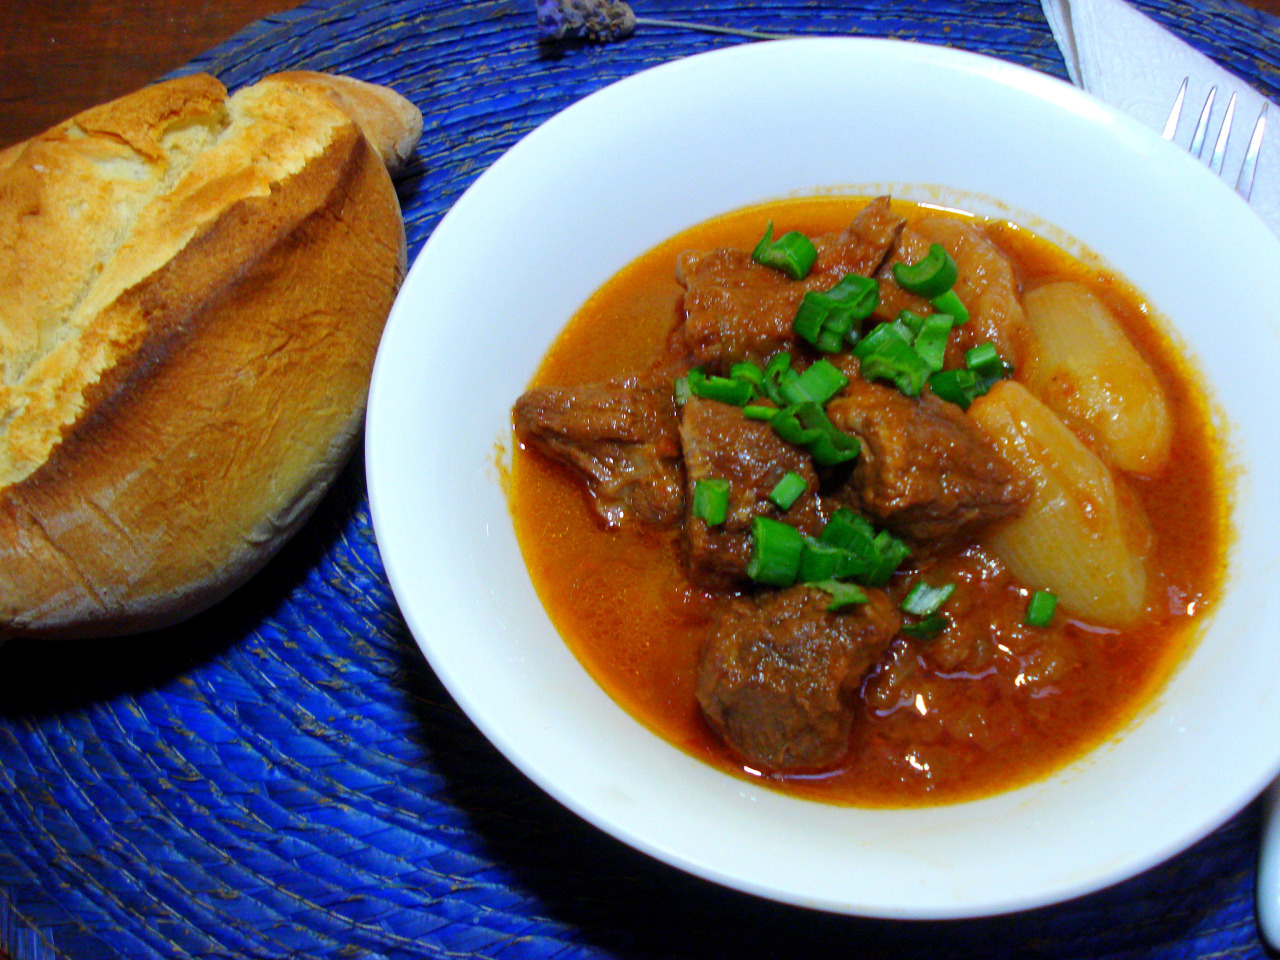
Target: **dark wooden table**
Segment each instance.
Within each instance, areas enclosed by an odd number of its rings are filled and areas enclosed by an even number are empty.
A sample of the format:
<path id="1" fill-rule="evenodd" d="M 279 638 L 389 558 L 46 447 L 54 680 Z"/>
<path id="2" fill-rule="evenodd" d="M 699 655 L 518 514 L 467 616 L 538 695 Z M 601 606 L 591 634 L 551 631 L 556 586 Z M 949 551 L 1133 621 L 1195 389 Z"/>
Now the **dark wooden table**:
<path id="1" fill-rule="evenodd" d="M 139 88 L 221 42 L 255 20 L 299 6 L 302 0 L 56 0 L 7 0 L 3 5 L 4 26 L 0 31 L 0 147 L 28 137 L 85 108 Z"/>

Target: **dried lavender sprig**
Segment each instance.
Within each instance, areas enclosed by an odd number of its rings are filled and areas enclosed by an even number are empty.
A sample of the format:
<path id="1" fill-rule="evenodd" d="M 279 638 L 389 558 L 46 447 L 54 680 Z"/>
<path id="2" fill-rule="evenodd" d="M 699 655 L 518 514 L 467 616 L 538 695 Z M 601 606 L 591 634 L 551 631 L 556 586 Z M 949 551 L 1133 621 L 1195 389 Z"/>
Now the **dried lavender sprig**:
<path id="1" fill-rule="evenodd" d="M 795 35 L 770 33 L 746 29 L 724 27 L 680 21 L 675 21 L 642 17 L 637 17 L 634 22 L 638 26 L 652 26 L 673 28 L 736 36 L 760 40 L 775 40 L 788 39 Z"/>
<path id="2" fill-rule="evenodd" d="M 601 43 L 620 40 L 631 36 L 637 25 L 682 29 L 762 40 L 786 39 L 787 35 L 752 30 L 654 18 L 637 18 L 628 3 L 623 0 L 535 0 L 540 42 L 553 42 L 572 39 L 583 39 Z"/>
<path id="3" fill-rule="evenodd" d="M 540 42 L 552 42 L 571 39 L 583 39 L 602 43 L 624 39 L 634 32 L 635 18 L 629 5 L 623 0 L 537 0 L 536 9 Z"/>

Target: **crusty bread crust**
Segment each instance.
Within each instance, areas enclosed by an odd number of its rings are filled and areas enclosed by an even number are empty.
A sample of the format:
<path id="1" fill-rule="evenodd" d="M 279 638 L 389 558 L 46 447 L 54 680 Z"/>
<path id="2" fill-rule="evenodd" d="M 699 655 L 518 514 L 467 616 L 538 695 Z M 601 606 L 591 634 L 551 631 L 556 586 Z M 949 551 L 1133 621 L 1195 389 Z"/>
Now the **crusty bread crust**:
<path id="1" fill-rule="evenodd" d="M 0 177 L 0 329 L 0 635 L 86 636 L 132 632 L 174 623 L 219 600 L 257 570 L 300 525 L 348 457 L 359 429 L 377 342 L 405 268 L 405 240 L 398 202 L 382 157 L 403 163 L 406 139 L 421 131 L 416 109 L 389 91 L 364 85 L 344 101 L 326 79 L 296 74 L 269 78 L 230 99 L 212 77 L 183 77 L 81 115 L 22 145 Z"/>
<path id="2" fill-rule="evenodd" d="M 422 118 L 417 108 L 407 100 L 388 97 L 386 89 L 352 77 L 307 71 L 288 71 L 272 75 L 271 81 L 308 89 L 313 93 L 322 93 L 344 112 L 353 118 L 382 158 L 389 172 L 394 175 L 404 169 L 421 136 Z"/>

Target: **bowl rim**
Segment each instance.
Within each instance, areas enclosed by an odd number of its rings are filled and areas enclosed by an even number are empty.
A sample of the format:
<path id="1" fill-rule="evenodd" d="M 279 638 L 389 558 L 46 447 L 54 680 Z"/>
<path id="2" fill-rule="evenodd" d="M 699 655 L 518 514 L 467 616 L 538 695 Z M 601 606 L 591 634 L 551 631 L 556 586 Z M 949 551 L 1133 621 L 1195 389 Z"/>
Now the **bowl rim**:
<path id="1" fill-rule="evenodd" d="M 838 55 L 896 59 L 945 71 L 954 70 L 977 82 L 1009 85 L 1051 107 L 1099 124 L 1167 164 L 1193 163 L 1190 158 L 1126 115 L 1062 81 L 1011 63 L 951 48 L 880 38 L 845 37 L 796 39 L 730 47 L 672 61 L 633 74 L 583 98 L 530 132 L 487 169 L 448 211 L 413 263 L 388 324 L 375 366 L 367 416 L 366 467 L 373 526 L 390 585 L 416 643 L 449 692 L 488 739 L 543 790 L 595 826 L 662 861 L 724 885 L 772 899 L 843 913 L 900 918 L 957 918 L 1006 913 L 1066 900 L 1110 885 L 1144 871 L 1203 837 L 1240 810 L 1280 771 L 1280 747 L 1242 782 L 1230 803 L 1217 803 L 1214 811 L 1105 870 L 1014 893 L 917 903 L 902 895 L 869 900 L 797 890 L 688 853 L 670 839 L 620 821 L 615 810 L 602 811 L 595 797 L 563 785 L 538 756 L 531 756 L 510 728 L 490 716 L 471 682 L 430 637 L 444 626 L 418 600 L 403 548 L 406 535 L 401 518 L 402 494 L 389 484 L 389 471 L 396 471 L 396 432 L 403 427 L 402 409 L 389 384 L 402 360 L 401 330 L 417 321 L 412 305 L 425 264 L 438 257 L 460 221 L 477 216 L 477 197 L 552 139 L 564 135 L 582 114 L 606 114 L 657 80 L 698 78 L 725 65 L 733 69 L 756 68 L 801 50 L 816 57 Z M 1007 814 L 1036 797 L 1053 778 L 974 804 L 990 806 L 992 814 Z M 886 824 L 905 819 L 928 822 L 931 830 L 948 820 L 934 808 L 910 808 L 905 811 L 862 811 L 866 819 Z M 1215 201 L 1225 203 L 1234 195 L 1205 169 L 1198 182 Z M 1261 233 L 1250 237 L 1280 253 L 1280 242 L 1258 222 Z M 672 757 L 670 767 L 689 774 L 688 763 Z M 756 803 L 773 808 L 778 805 L 755 796 Z M 762 789 L 748 784 L 739 793 Z M 699 778 L 699 789 L 714 791 Z"/>

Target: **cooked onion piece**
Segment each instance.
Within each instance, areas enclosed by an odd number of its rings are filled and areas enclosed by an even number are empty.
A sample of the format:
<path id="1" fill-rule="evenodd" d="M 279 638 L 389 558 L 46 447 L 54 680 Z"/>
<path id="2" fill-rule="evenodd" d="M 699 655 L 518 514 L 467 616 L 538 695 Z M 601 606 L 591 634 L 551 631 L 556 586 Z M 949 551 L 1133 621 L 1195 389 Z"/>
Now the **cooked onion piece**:
<path id="1" fill-rule="evenodd" d="M 1155 373 L 1130 342 L 1105 304 L 1087 288 L 1075 282 L 1058 282 L 1033 290 L 1024 297 L 1025 316 L 1040 346 L 1028 359 L 1023 379 L 1034 394 L 1064 418 L 1081 420 L 1095 435 L 1116 467 L 1124 471 L 1149 475 L 1158 472 L 1169 459 L 1172 430 L 1172 421 L 1166 398 Z"/>
<path id="2" fill-rule="evenodd" d="M 1019 579 L 1030 587 L 1051 590 L 1072 613 L 1101 624 L 1120 627 L 1136 622 L 1144 612 L 1147 577 L 1147 559 L 1153 542 L 1144 512 L 1126 485 L 1066 427 L 1057 415 L 1016 381 L 1003 381 L 973 403 L 968 413 L 1012 465 L 1033 483 L 1035 490 L 1024 513 L 990 530 L 983 539 Z"/>

